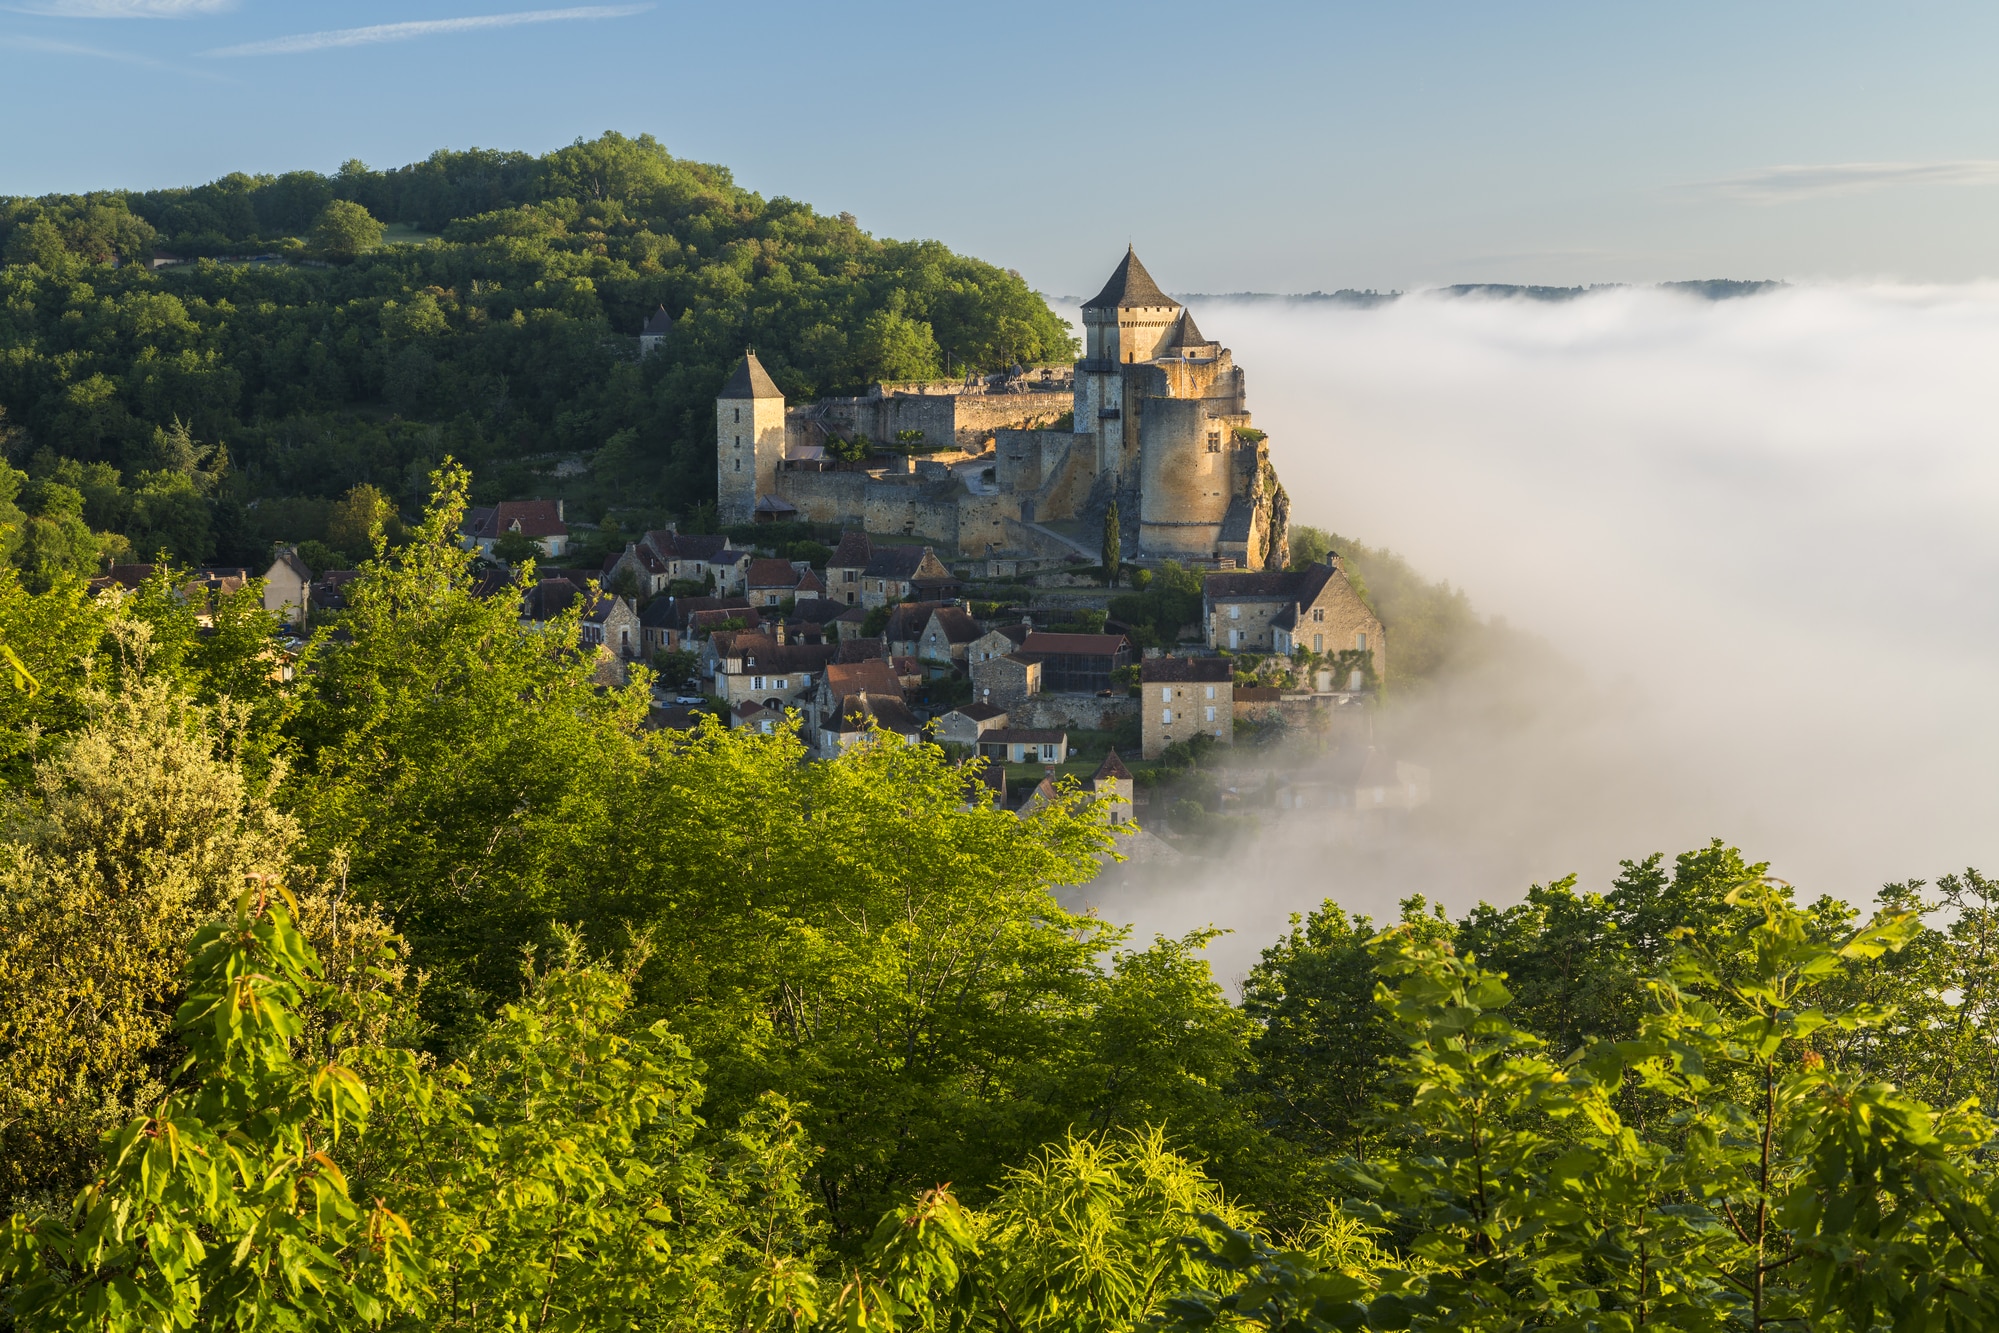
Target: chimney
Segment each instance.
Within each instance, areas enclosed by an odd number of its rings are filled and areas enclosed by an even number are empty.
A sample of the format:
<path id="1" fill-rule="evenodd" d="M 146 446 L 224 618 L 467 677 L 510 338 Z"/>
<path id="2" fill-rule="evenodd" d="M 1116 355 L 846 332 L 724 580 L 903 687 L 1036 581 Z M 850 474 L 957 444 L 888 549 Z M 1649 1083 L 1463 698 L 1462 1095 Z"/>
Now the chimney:
<path id="1" fill-rule="evenodd" d="M 557 512 L 559 521 L 566 521 L 564 511 L 564 501 L 558 497 L 557 502 Z"/>
<path id="2" fill-rule="evenodd" d="M 781 619 L 776 621 L 774 631 L 775 641 L 778 646 L 783 646 L 787 643 L 786 632 L 786 623 Z"/>

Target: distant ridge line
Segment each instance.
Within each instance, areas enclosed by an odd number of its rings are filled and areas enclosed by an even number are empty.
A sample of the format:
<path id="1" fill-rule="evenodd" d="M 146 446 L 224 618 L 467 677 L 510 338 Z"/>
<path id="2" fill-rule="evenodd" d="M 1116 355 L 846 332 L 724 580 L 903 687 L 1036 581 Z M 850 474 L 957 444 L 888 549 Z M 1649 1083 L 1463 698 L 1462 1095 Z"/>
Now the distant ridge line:
<path id="1" fill-rule="evenodd" d="M 1708 279 L 1672 281 L 1650 284 L 1606 283 L 1567 287 L 1493 283 L 1464 283 L 1420 290 L 1417 294 L 1565 302 L 1591 293 L 1637 287 L 1680 292 L 1713 301 L 1744 297 L 1789 286 L 1781 280 Z M 1409 292 L 1342 289 L 1334 292 L 1284 293 L 1241 292 L 1225 293 L 1173 293 L 1174 299 L 1187 303 L 1203 301 L 1327 303 L 1367 308 L 1393 302 Z"/>

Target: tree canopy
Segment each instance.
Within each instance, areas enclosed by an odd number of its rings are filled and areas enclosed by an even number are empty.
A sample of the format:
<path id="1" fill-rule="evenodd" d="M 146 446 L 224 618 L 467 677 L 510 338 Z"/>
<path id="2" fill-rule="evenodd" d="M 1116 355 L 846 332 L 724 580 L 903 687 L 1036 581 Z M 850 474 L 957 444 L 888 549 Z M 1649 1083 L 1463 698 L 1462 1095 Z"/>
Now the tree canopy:
<path id="1" fill-rule="evenodd" d="M 791 397 L 862 391 L 873 381 L 911 379 L 1072 356 L 1068 329 L 1019 276 L 926 241 L 885 241 L 796 201 L 741 189 L 725 168 L 675 158 L 653 138 L 608 134 L 539 156 L 471 149 L 380 172 L 353 161 L 334 174 L 231 175 L 200 187 L 0 201 L 0 408 L 17 429 L 6 451 L 13 466 L 80 491 L 90 528 L 124 536 L 140 559 L 165 545 L 182 561 L 263 559 L 273 538 L 326 540 L 327 505 L 359 483 L 375 486 L 405 513 L 422 506 L 430 470 L 447 454 L 472 465 L 482 500 L 563 492 L 586 520 L 621 507 L 641 522 L 713 501 L 712 398 L 747 345 Z M 673 325 L 664 349 L 640 360 L 635 334 L 663 306 Z M 575 454 L 588 469 L 557 484 L 544 460 Z M 97 467 L 87 488 L 59 473 Z M 153 270 L 154 253 L 191 261 Z"/>

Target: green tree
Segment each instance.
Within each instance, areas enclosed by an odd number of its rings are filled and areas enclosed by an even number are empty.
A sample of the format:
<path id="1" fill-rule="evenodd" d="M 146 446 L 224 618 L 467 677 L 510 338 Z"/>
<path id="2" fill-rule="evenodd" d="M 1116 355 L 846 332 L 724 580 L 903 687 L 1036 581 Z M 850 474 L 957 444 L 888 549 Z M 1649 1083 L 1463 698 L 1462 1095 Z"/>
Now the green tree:
<path id="1" fill-rule="evenodd" d="M 384 229 L 365 207 L 352 201 L 336 199 L 328 203 L 313 224 L 310 242 L 313 252 L 323 258 L 339 262 L 351 262 L 380 246 Z"/>
<path id="2" fill-rule="evenodd" d="M 380 489 L 372 485 L 362 484 L 352 488 L 332 506 L 328 516 L 326 543 L 347 557 L 352 567 L 376 554 L 397 519 L 395 506 Z"/>

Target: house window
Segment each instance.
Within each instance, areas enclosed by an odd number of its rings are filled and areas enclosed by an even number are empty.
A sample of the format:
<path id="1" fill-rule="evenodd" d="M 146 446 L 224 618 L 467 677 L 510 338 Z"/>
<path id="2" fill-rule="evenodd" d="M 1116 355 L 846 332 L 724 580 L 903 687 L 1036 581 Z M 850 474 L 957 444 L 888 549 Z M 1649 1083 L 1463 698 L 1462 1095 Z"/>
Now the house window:
<path id="1" fill-rule="evenodd" d="M 1368 646 L 1367 641 L 1367 636 L 1365 632 L 1360 632 L 1356 634 L 1356 649 L 1360 651 L 1366 651 Z"/>
<path id="2" fill-rule="evenodd" d="M 1205 707 L 1205 721 L 1212 723 L 1215 719 L 1216 709 L 1212 706 Z"/>
<path id="3" fill-rule="evenodd" d="M 1213 685 L 1205 686 L 1205 698 L 1212 700 L 1215 698 L 1215 688 Z"/>
<path id="4" fill-rule="evenodd" d="M 1233 605 L 1229 607 L 1229 619 L 1241 619 L 1241 607 L 1238 605 Z"/>
<path id="5" fill-rule="evenodd" d="M 1313 635 L 1314 652 L 1323 652 L 1323 635 L 1318 634 Z"/>
<path id="6" fill-rule="evenodd" d="M 1315 622 L 1323 622 L 1325 617 L 1324 608 L 1314 608 L 1312 612 L 1312 620 Z"/>
<path id="7" fill-rule="evenodd" d="M 1170 701 L 1172 696 L 1171 686 L 1162 686 L 1161 695 L 1162 701 Z"/>
<path id="8" fill-rule="evenodd" d="M 1170 725 L 1173 720 L 1173 715 L 1171 709 L 1162 710 L 1162 725 Z"/>
<path id="9" fill-rule="evenodd" d="M 773 685 L 773 689 L 783 690 L 788 688 L 786 678 L 776 678 Z"/>
<path id="10" fill-rule="evenodd" d="M 756 675 L 753 679 L 752 689 L 761 691 L 764 687 L 764 677 Z"/>
<path id="11" fill-rule="evenodd" d="M 1056 745 L 1044 743 L 1041 748 L 1041 756 L 1044 761 L 1053 762 L 1056 758 Z"/>

